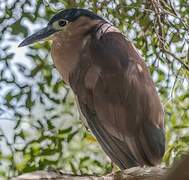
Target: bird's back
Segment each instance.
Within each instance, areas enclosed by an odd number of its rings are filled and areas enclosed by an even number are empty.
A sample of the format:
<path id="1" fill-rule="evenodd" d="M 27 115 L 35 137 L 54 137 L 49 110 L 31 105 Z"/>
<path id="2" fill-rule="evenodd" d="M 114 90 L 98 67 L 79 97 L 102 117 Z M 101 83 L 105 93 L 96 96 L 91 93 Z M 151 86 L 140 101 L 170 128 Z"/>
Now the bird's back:
<path id="1" fill-rule="evenodd" d="M 130 167 L 146 165 L 153 166 L 159 163 L 164 153 L 165 146 L 163 110 L 153 82 L 144 61 L 131 42 L 126 39 L 121 33 L 115 32 L 104 32 L 101 36 L 97 36 L 97 31 L 94 30 L 82 51 L 80 54 L 80 59 L 70 77 L 70 84 L 78 99 L 79 105 L 82 113 L 86 119 L 91 130 L 104 150 L 112 160 L 114 162 L 122 169 Z"/>

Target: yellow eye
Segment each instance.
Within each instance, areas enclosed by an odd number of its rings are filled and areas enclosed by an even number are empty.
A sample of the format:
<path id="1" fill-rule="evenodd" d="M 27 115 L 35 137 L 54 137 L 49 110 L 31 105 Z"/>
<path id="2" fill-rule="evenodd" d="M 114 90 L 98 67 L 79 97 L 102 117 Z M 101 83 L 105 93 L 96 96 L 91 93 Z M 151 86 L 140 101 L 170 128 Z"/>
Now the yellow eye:
<path id="1" fill-rule="evenodd" d="M 57 30 L 59 30 L 63 29 L 63 27 L 69 22 L 67 20 L 63 19 L 56 21 L 53 23 L 53 28 Z"/>

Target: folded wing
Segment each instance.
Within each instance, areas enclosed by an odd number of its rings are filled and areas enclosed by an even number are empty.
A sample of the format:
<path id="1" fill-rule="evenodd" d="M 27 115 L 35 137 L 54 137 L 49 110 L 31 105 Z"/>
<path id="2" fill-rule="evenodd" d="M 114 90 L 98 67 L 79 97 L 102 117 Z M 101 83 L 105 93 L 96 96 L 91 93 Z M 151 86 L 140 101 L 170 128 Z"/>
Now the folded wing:
<path id="1" fill-rule="evenodd" d="M 159 163 L 164 153 L 165 144 L 163 110 L 156 90 L 149 73 L 141 57 L 131 42 L 125 39 L 123 35 L 119 33 L 112 32 L 104 34 L 100 39 L 93 37 L 88 42 L 81 56 L 80 61 L 70 78 L 70 83 L 73 90 L 77 97 L 81 111 L 86 119 L 89 126 L 104 150 L 112 160 L 115 163 L 122 169 L 129 168 L 129 167 L 147 165 L 152 166 Z"/>

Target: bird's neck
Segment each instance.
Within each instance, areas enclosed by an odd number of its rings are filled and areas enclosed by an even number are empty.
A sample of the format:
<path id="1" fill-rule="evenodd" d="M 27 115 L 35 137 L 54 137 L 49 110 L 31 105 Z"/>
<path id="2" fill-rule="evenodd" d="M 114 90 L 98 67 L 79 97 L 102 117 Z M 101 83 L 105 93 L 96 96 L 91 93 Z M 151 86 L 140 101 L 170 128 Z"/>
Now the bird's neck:
<path id="1" fill-rule="evenodd" d="M 65 31 L 56 33 L 53 39 L 53 42 L 51 52 L 52 57 L 55 65 L 57 69 L 61 75 L 64 81 L 69 84 L 69 75 L 74 69 L 78 63 L 79 61 L 79 56 L 87 41 L 91 38 L 90 35 L 89 31 L 93 28 L 99 24 L 99 20 L 92 20 L 85 18 L 87 17 L 82 17 L 81 16 L 80 21 L 74 22 L 67 27 Z"/>
<path id="2" fill-rule="evenodd" d="M 103 34 L 110 32 L 120 32 L 119 30 L 110 24 L 104 21 L 100 20 L 92 20 L 86 17 L 80 17 L 80 19 L 75 22 L 74 22 L 67 26 L 67 28 L 63 31 L 56 33 L 54 37 L 53 42 L 51 53 L 54 63 L 57 69 L 66 83 L 69 84 L 69 75 L 72 73 L 79 62 L 80 58 L 81 52 L 85 52 L 83 50 L 91 38 L 91 37 L 95 35 L 95 38 L 100 39 Z"/>

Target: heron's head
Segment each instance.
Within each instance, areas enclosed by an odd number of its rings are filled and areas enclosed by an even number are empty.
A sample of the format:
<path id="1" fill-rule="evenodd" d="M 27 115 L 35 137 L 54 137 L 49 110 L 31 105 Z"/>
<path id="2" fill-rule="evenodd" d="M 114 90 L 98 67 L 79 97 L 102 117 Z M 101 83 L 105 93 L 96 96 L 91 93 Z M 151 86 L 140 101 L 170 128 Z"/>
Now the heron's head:
<path id="1" fill-rule="evenodd" d="M 39 41 L 44 40 L 55 35 L 59 33 L 63 33 L 67 30 L 71 29 L 74 31 L 76 27 L 76 26 L 73 25 L 77 23 L 82 20 L 83 21 L 80 25 L 84 24 L 85 23 L 89 23 L 89 21 L 96 20 L 101 20 L 105 21 L 104 19 L 99 16 L 88 10 L 84 9 L 70 8 L 72 9 L 67 9 L 60 12 L 59 12 L 52 17 L 47 25 L 47 26 L 35 33 L 24 39 L 19 45 L 19 47 L 22 47 Z"/>

